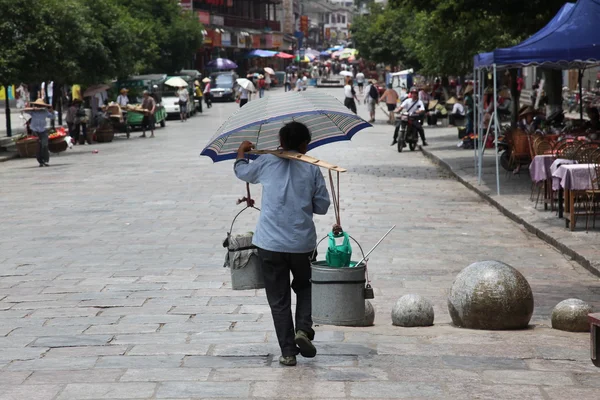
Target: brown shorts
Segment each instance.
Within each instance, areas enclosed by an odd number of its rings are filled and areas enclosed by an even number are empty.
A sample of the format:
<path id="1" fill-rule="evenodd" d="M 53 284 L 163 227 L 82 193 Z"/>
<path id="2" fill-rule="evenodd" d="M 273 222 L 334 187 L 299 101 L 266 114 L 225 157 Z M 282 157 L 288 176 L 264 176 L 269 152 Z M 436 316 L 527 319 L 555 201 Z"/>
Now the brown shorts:
<path id="1" fill-rule="evenodd" d="M 153 128 L 155 123 L 155 120 L 154 115 L 150 115 L 144 115 L 142 122 L 142 127 L 145 128 Z"/>

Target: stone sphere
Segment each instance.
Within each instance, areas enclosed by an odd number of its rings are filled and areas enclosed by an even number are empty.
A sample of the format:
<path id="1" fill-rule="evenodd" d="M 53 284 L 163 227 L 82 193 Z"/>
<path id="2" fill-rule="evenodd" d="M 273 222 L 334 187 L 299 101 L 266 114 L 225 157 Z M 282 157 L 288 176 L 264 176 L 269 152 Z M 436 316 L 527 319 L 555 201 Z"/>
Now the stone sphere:
<path id="1" fill-rule="evenodd" d="M 360 327 L 374 326 L 375 312 L 374 308 L 372 305 L 368 300 L 365 300 L 365 318 L 360 322 L 355 325 L 355 326 Z"/>
<path id="2" fill-rule="evenodd" d="M 434 321 L 434 311 L 431 302 L 420 295 L 409 294 L 401 297 L 395 304 L 392 310 L 392 319 L 393 325 L 405 327 L 432 326 Z"/>
<path id="3" fill-rule="evenodd" d="M 501 330 L 520 329 L 527 327 L 533 313 L 534 305 L 533 295 L 529 284 L 523 275 L 510 265 L 497 261 L 482 261 L 471 264 L 460 272 L 454 282 L 448 300 L 449 313 L 455 326 L 473 329 Z"/>
<path id="4" fill-rule="evenodd" d="M 567 299 L 557 304 L 553 310 L 552 315 L 552 328 L 565 331 L 576 332 L 588 332 L 590 328 L 588 320 L 588 314 L 593 312 L 593 308 L 587 303 L 579 299 Z"/>

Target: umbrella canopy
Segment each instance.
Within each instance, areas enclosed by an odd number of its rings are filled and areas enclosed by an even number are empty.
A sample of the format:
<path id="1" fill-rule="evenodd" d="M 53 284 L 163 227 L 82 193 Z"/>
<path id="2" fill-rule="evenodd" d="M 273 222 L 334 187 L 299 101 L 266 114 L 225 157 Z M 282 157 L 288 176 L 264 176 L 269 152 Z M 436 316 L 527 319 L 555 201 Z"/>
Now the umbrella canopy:
<path id="1" fill-rule="evenodd" d="M 332 58 L 336 58 L 340 57 L 340 56 L 342 53 L 342 51 L 334 51 L 331 55 Z"/>
<path id="2" fill-rule="evenodd" d="M 107 90 L 110 89 L 110 86 L 105 84 L 100 84 L 96 85 L 93 85 L 87 88 L 82 96 L 86 97 L 90 97 Z"/>
<path id="3" fill-rule="evenodd" d="M 207 83 L 211 82 L 211 79 L 207 77 L 203 78 L 202 81 L 203 83 Z"/>
<path id="4" fill-rule="evenodd" d="M 253 142 L 258 150 L 266 150 L 277 149 L 279 145 L 279 131 L 284 124 L 294 121 L 303 123 L 309 128 L 312 138 L 311 142 L 308 146 L 309 150 L 319 146 L 337 141 L 350 140 L 355 133 L 372 125 L 352 112 L 336 99 L 329 95 L 314 91 L 277 94 L 250 102 L 235 112 L 218 130 L 206 147 L 202 150 L 201 154 L 210 157 L 214 162 L 235 158 L 240 145 L 245 139 Z"/>
<path id="5" fill-rule="evenodd" d="M 340 74 L 341 76 L 352 77 L 353 77 L 353 73 L 349 71 L 341 71 Z"/>
<path id="6" fill-rule="evenodd" d="M 245 78 L 238 78 L 236 80 L 239 86 L 240 86 L 243 88 L 252 92 L 255 92 L 256 90 L 253 83 L 249 80 Z"/>
<path id="7" fill-rule="evenodd" d="M 165 81 L 165 85 L 167 85 L 173 87 L 186 87 L 189 85 L 188 84 L 185 80 L 180 77 L 171 77 Z"/>
<path id="8" fill-rule="evenodd" d="M 279 52 L 265 50 L 255 49 L 248 53 L 247 57 L 263 57 L 261 58 L 269 57 L 273 57 Z"/>
<path id="9" fill-rule="evenodd" d="M 264 69 L 265 73 L 272 75 L 276 74 L 275 73 L 275 72 L 272 68 L 266 67 Z"/>
<path id="10" fill-rule="evenodd" d="M 305 55 L 305 56 L 300 58 L 299 56 L 296 56 L 294 60 L 296 62 L 304 62 L 308 63 L 313 61 L 314 60 L 314 56 L 309 55 Z"/>
<path id="11" fill-rule="evenodd" d="M 221 70 L 227 70 L 234 69 L 238 68 L 237 64 L 232 61 L 228 59 L 221 58 L 217 58 L 217 59 L 210 61 L 207 65 L 208 67 Z"/>
<path id="12" fill-rule="evenodd" d="M 295 56 L 287 53 L 285 53 L 281 52 L 276 54 L 276 57 L 284 59 L 293 59 L 294 57 Z"/>
<path id="13" fill-rule="evenodd" d="M 331 57 L 331 53 L 327 51 L 324 51 L 320 53 L 320 56 L 324 58 L 328 58 Z"/>

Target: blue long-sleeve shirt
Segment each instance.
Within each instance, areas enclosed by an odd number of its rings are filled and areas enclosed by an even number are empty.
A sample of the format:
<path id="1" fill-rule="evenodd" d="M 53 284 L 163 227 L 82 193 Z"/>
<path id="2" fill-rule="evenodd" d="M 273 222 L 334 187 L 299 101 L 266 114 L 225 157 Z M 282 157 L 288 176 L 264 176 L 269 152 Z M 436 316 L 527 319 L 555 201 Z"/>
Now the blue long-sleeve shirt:
<path id="1" fill-rule="evenodd" d="M 46 118 L 53 120 L 55 119 L 55 114 L 48 111 L 48 110 L 43 109 L 41 110 L 30 111 L 29 113 L 31 117 L 30 128 L 33 132 L 44 132 L 46 129 Z"/>
<path id="2" fill-rule="evenodd" d="M 235 175 L 243 181 L 254 184 L 260 183 L 263 187 L 261 209 L 259 220 L 253 239 L 253 244 L 258 247 L 269 251 L 289 253 L 307 253 L 315 250 L 317 238 L 313 218 L 313 214 L 325 215 L 330 205 L 330 200 L 323 176 L 318 166 L 294 160 L 283 159 L 269 154 L 261 156 L 251 163 L 244 159 L 237 160 L 234 166 Z"/>

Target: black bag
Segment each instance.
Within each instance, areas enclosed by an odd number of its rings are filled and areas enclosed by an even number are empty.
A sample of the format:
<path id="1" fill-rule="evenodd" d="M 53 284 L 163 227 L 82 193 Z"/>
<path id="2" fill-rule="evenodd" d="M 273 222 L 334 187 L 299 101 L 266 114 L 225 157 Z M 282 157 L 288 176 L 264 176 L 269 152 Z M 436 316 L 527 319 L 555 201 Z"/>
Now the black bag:
<path id="1" fill-rule="evenodd" d="M 377 88 L 373 85 L 371 85 L 370 88 L 369 92 L 369 96 L 373 99 L 376 100 L 379 98 L 379 94 Z"/>

